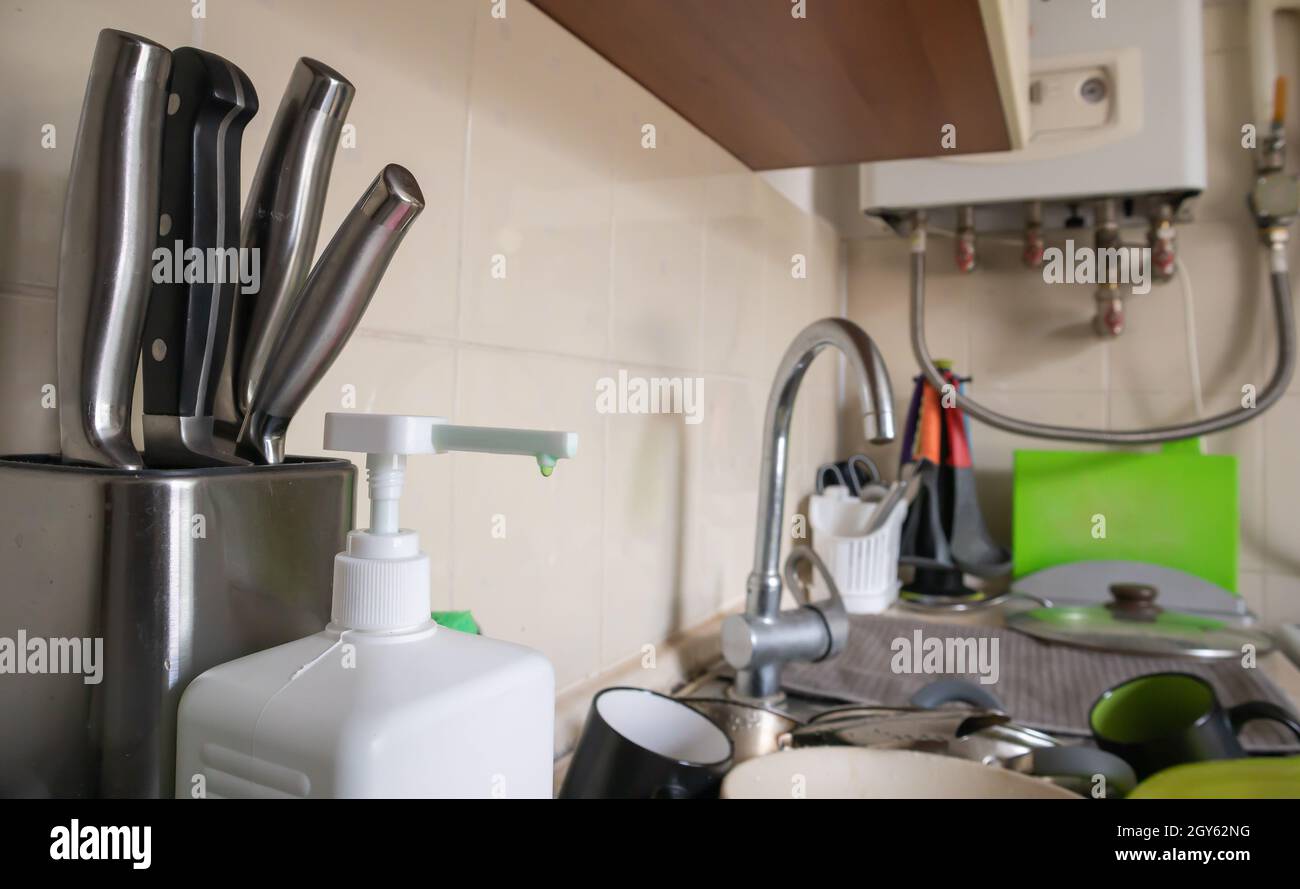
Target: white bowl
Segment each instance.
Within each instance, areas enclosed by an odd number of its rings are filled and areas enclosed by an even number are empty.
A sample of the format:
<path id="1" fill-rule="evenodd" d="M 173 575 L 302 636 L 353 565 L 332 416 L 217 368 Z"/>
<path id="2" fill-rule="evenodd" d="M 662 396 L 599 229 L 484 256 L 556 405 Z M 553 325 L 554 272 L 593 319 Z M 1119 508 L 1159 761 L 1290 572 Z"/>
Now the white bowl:
<path id="1" fill-rule="evenodd" d="M 790 750 L 746 761 L 730 771 L 722 783 L 721 796 L 726 799 L 766 799 L 789 798 L 834 799 L 998 799 L 1015 798 L 1038 799 L 1080 799 L 1078 795 L 1048 781 L 977 762 L 913 751 L 844 747 L 815 747 Z"/>

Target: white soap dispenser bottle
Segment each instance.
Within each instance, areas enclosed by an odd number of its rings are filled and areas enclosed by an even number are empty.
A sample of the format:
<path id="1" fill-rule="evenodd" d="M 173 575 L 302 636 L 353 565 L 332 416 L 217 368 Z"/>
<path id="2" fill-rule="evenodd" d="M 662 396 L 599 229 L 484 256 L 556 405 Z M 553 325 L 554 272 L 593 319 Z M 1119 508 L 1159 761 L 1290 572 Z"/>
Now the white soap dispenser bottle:
<path id="1" fill-rule="evenodd" d="M 462 450 L 532 456 L 548 477 L 559 458 L 573 458 L 578 441 L 575 433 L 454 426 L 437 417 L 331 413 L 325 417 L 325 448 L 366 453 L 371 506 L 370 529 L 349 532 L 346 552 L 336 555 L 331 623 L 319 633 L 215 667 L 196 678 L 185 691 L 178 713 L 176 795 L 182 798 L 265 797 L 491 797 L 548 798 L 552 795 L 554 696 L 553 668 L 544 655 L 519 645 L 440 627 L 430 619 L 429 562 L 414 531 L 399 528 L 398 512 L 407 455 Z"/>

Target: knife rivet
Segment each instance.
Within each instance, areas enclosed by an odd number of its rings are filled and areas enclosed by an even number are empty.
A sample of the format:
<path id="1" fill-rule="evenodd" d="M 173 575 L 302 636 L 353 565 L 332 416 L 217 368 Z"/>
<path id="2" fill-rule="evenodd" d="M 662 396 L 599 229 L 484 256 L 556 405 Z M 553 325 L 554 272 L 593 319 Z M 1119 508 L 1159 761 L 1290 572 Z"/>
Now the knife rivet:
<path id="1" fill-rule="evenodd" d="M 151 354 L 155 361 L 161 362 L 165 358 L 167 351 L 166 343 L 160 338 L 155 338 L 151 345 Z"/>
<path id="2" fill-rule="evenodd" d="M 175 93 L 169 95 L 166 112 L 168 116 L 174 115 L 179 110 L 181 101 L 179 94 Z"/>
<path id="3" fill-rule="evenodd" d="M 159 232 L 160 236 L 165 236 L 169 234 L 172 226 L 172 220 L 169 214 L 163 213 L 160 218 L 159 225 Z"/>

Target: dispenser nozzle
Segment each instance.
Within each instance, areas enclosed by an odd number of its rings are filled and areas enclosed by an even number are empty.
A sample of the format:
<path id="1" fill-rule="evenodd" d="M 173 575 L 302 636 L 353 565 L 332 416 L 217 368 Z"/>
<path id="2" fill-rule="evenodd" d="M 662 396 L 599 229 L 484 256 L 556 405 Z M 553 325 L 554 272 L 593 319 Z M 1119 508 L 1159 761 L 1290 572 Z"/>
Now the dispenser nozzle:
<path id="1" fill-rule="evenodd" d="M 506 428 L 462 426 L 443 424 L 434 427 L 432 433 L 435 452 L 455 451 L 521 455 L 535 457 L 543 477 L 551 477 L 558 459 L 571 459 L 576 455 L 578 440 L 577 433 Z"/>
<path id="2" fill-rule="evenodd" d="M 396 499 L 399 495 L 406 455 L 443 453 L 453 451 L 529 456 L 535 459 L 544 477 L 551 477 L 558 460 L 575 458 L 578 445 L 578 434 L 573 432 L 454 425 L 439 417 L 358 413 L 327 413 L 325 423 L 324 447 L 329 450 L 366 453 L 372 500 L 372 524 L 389 516 L 375 516 L 375 499 L 392 500 L 393 518 L 395 523 Z"/>

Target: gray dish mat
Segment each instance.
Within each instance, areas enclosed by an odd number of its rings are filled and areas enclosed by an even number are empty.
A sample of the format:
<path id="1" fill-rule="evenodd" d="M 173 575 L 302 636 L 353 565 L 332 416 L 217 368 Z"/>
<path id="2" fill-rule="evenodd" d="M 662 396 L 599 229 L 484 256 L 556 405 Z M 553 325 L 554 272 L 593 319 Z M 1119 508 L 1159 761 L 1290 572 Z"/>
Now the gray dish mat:
<path id="1" fill-rule="evenodd" d="M 980 686 L 995 694 L 1016 722 L 1061 736 L 1089 737 L 1088 712 L 1104 690 L 1138 675 L 1170 671 L 1190 673 L 1209 680 L 1224 707 L 1252 700 L 1270 701 L 1293 713 L 1294 707 L 1272 681 L 1258 669 L 1243 669 L 1239 660 L 1207 661 L 1101 652 L 1044 642 L 1009 629 L 928 622 L 904 618 L 851 615 L 851 632 L 845 649 L 835 658 L 818 664 L 788 664 L 783 671 L 783 685 L 791 691 L 857 703 L 891 706 L 905 705 L 914 692 L 945 675 L 893 673 L 891 642 L 902 637 L 912 642 L 918 629 L 925 638 L 998 638 L 998 682 Z M 1251 721 L 1240 735 L 1244 746 L 1254 752 L 1298 752 L 1300 745 L 1286 728 L 1272 722 Z M 979 684 L 978 674 L 947 674 Z"/>

